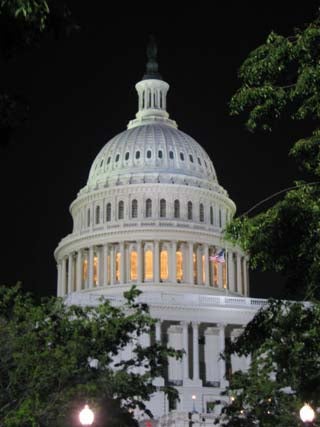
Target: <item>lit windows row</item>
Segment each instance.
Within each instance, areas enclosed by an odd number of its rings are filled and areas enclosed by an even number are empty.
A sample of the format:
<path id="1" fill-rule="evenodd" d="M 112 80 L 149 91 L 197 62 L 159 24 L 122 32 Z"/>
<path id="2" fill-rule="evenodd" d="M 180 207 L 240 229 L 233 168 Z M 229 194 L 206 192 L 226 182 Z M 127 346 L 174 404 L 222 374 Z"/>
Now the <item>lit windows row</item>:
<path id="1" fill-rule="evenodd" d="M 196 206 L 193 202 L 189 201 L 187 203 L 187 220 L 195 220 L 195 209 L 198 209 L 197 215 L 200 222 L 205 222 L 205 210 L 203 202 Z M 124 220 L 124 201 L 118 201 L 116 216 L 113 218 L 112 211 L 112 207 L 111 202 L 106 204 L 105 215 L 105 222 L 109 222 L 113 220 Z M 144 218 L 150 218 L 154 216 L 152 199 L 148 198 L 144 203 Z M 160 199 L 159 208 L 159 218 L 168 218 L 168 202 L 164 199 Z M 177 219 L 181 218 L 181 202 L 177 199 L 173 202 L 173 218 Z M 130 218 L 134 219 L 138 218 L 138 199 L 131 200 L 131 206 Z M 94 224 L 98 226 L 101 222 L 101 207 L 96 205 L 95 211 Z M 209 223 L 214 226 L 214 210 L 212 206 L 209 207 Z M 87 211 L 87 227 L 91 227 L 91 210 L 90 207 Z M 222 214 L 221 209 L 219 209 L 217 218 L 219 227 L 222 227 Z M 226 214 L 226 221 L 228 221 L 228 217 Z"/>

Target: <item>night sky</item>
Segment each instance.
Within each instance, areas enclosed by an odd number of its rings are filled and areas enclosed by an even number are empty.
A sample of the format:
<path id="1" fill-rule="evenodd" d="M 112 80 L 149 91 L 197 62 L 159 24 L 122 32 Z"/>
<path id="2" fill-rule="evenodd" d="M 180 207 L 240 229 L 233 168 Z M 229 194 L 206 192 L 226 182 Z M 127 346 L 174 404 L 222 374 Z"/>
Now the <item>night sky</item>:
<path id="1" fill-rule="evenodd" d="M 108 8 L 109 2 L 68 1 L 75 19 L 82 29 L 66 39 L 46 40 L 39 47 L 0 64 L 1 85 L 28 100 L 31 109 L 29 120 L 13 134 L 9 143 L 0 145 L 1 207 L 1 258 L 0 283 L 9 285 L 22 280 L 24 288 L 41 295 L 56 294 L 56 267 L 53 252 L 60 240 L 73 230 L 69 206 L 86 182 L 91 164 L 104 144 L 116 134 L 124 130 L 137 111 L 137 97 L 134 86 L 144 75 L 146 59 L 145 52 L 149 34 L 154 34 L 158 44 L 159 71 L 170 86 L 168 97 L 168 109 L 171 118 L 177 121 L 180 129 L 194 137 L 206 150 L 213 161 L 220 183 L 229 193 L 241 214 L 263 198 L 291 184 L 298 175 L 294 162 L 288 158 L 287 153 L 293 142 L 311 131 L 299 123 L 284 122 L 271 134 L 251 134 L 247 132 L 241 119 L 229 117 L 228 104 L 231 96 L 239 86 L 237 70 L 250 51 L 264 42 L 271 29 L 282 34 L 291 34 L 294 27 L 316 18 L 319 1 L 294 2 L 273 0 L 268 2 L 248 1 L 211 2 L 212 10 L 201 7 L 195 9 L 183 2 L 180 10 L 172 9 L 164 3 L 151 3 L 147 9 L 137 3 L 130 9 L 122 4 L 114 9 Z M 281 280 L 273 274 L 254 274 L 251 278 L 252 296 L 280 296 Z"/>

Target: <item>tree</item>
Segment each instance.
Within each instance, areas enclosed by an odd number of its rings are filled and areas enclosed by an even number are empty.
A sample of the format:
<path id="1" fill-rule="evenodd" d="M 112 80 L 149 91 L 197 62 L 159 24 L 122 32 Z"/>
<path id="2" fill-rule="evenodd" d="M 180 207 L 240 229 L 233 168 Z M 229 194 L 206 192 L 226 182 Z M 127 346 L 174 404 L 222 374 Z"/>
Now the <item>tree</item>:
<path id="1" fill-rule="evenodd" d="M 320 131 L 319 124 L 320 114 L 320 18 L 300 29 L 296 29 L 293 35 L 285 37 L 272 32 L 264 44 L 251 52 L 240 68 L 239 75 L 242 85 L 230 101 L 231 115 L 246 115 L 246 126 L 251 131 L 262 130 L 271 131 L 275 122 L 284 115 L 293 120 L 302 120 L 313 123 L 313 134 L 295 142 L 289 154 L 299 162 L 300 167 L 310 178 L 310 182 L 299 181 L 295 182 L 296 188 L 288 191 L 283 199 L 271 208 L 253 217 L 245 215 L 234 220 L 227 229 L 227 238 L 240 243 L 246 251 L 250 253 L 252 267 L 261 271 L 270 270 L 281 272 L 286 276 L 288 288 L 295 297 L 312 296 L 320 296 L 320 244 L 319 240 L 320 216 Z"/>
<path id="2" fill-rule="evenodd" d="M 224 408 L 220 420 L 223 425 L 233 427 L 249 427 L 258 425 L 262 427 L 276 426 L 287 427 L 300 426 L 299 411 L 305 402 L 309 402 L 314 408 L 320 407 L 320 342 L 318 337 L 320 324 L 320 303 L 306 303 L 271 300 L 268 305 L 260 310 L 255 317 L 247 326 L 243 334 L 234 342 L 230 343 L 225 355 L 227 357 L 235 353 L 241 356 L 251 355 L 252 362 L 248 372 L 236 372 L 231 378 L 227 393 L 232 398 L 230 404 Z"/>
<path id="3" fill-rule="evenodd" d="M 136 297 L 141 293 L 135 287 L 125 294 L 125 304 L 118 307 L 106 300 L 96 307 L 66 306 L 61 298 L 49 298 L 36 304 L 29 294 L 24 295 L 17 285 L 12 288 L 0 287 L 0 423 L 1 427 L 58 426 L 77 425 L 75 417 L 84 403 L 89 402 L 97 414 L 97 426 L 137 426 L 131 411 L 136 408 L 149 413 L 144 404 L 156 390 L 153 379 L 163 375 L 168 356 L 180 357 L 181 353 L 165 347 L 154 340 L 149 347 L 145 348 L 138 344 L 136 338 L 142 334 L 152 332 L 155 321 L 150 317 L 147 306 L 136 302 Z M 131 359 L 120 361 L 113 367 L 113 359 L 132 341 L 136 344 Z M 171 398 L 177 398 L 177 391 L 170 387 L 164 387 L 163 391 Z"/>

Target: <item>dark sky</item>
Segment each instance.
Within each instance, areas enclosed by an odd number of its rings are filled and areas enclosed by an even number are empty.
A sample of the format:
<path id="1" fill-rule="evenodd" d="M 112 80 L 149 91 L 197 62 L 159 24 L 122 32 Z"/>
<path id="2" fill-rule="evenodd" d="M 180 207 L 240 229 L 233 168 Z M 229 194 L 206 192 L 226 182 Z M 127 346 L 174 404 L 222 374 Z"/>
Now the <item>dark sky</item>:
<path id="1" fill-rule="evenodd" d="M 8 61 L 0 63 L 1 84 L 29 100 L 31 111 L 29 121 L 14 133 L 9 144 L 0 147 L 1 207 L 1 257 L 0 284 L 12 284 L 20 279 L 26 289 L 31 289 L 40 294 L 54 294 L 56 285 L 56 268 L 53 253 L 60 239 L 72 231 L 72 225 L 69 206 L 86 182 L 91 164 L 102 146 L 116 134 L 123 130 L 136 113 L 137 101 L 134 85 L 143 75 L 146 61 L 145 50 L 149 34 L 153 33 L 158 41 L 160 73 L 170 85 L 168 108 L 171 118 L 177 121 L 179 128 L 194 137 L 209 153 L 216 169 L 219 181 L 235 202 L 240 213 L 274 192 L 288 186 L 297 175 L 294 163 L 286 157 L 291 144 L 308 130 L 300 124 L 283 123 L 271 134 L 249 134 L 240 119 L 231 118 L 228 113 L 228 101 L 239 85 L 237 70 L 250 51 L 264 42 L 271 29 L 284 35 L 292 33 L 293 28 L 314 19 L 318 10 L 319 1 L 292 2 L 270 0 L 266 2 L 250 1 L 210 2 L 212 10 L 180 3 L 180 10 L 173 9 L 164 3 L 151 3 L 147 9 L 135 2 L 131 10 L 122 3 L 113 10 L 109 8 L 110 2 L 69 2 L 73 15 L 82 29 L 67 39 L 45 41 L 40 47 Z M 271 274 L 251 277 L 252 292 L 254 296 L 278 295 L 281 281 Z"/>

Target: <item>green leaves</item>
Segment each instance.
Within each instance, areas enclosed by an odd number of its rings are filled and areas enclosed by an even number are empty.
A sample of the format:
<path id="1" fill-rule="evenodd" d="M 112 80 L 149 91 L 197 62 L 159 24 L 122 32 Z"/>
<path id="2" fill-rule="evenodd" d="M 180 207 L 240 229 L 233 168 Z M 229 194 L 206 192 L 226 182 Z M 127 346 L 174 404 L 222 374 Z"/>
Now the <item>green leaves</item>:
<path id="1" fill-rule="evenodd" d="M 156 390 L 152 379 L 162 375 L 169 355 L 180 356 L 179 352 L 169 349 L 153 341 L 149 347 L 145 348 L 137 344 L 128 360 L 119 360 L 117 367 L 113 367 L 114 356 L 120 355 L 123 349 L 143 333 L 151 333 L 155 321 L 149 316 L 147 307 L 136 302 L 136 298 L 141 292 L 134 287 L 126 295 L 126 304 L 119 307 L 113 306 L 106 300 L 96 307 L 66 306 L 60 298 L 51 298 L 36 304 L 29 295 L 24 295 L 18 286 L 12 288 L 0 287 L 0 418 L 4 427 L 39 426 L 59 426 L 72 425 L 71 421 L 73 414 L 87 400 L 94 404 L 98 414 L 103 412 L 103 405 L 107 401 L 111 413 L 116 413 L 127 420 L 125 425 L 136 425 L 127 409 L 138 407 L 144 409 L 143 401 L 147 401 Z M 169 388 L 165 392 L 177 397 L 175 389 Z"/>

